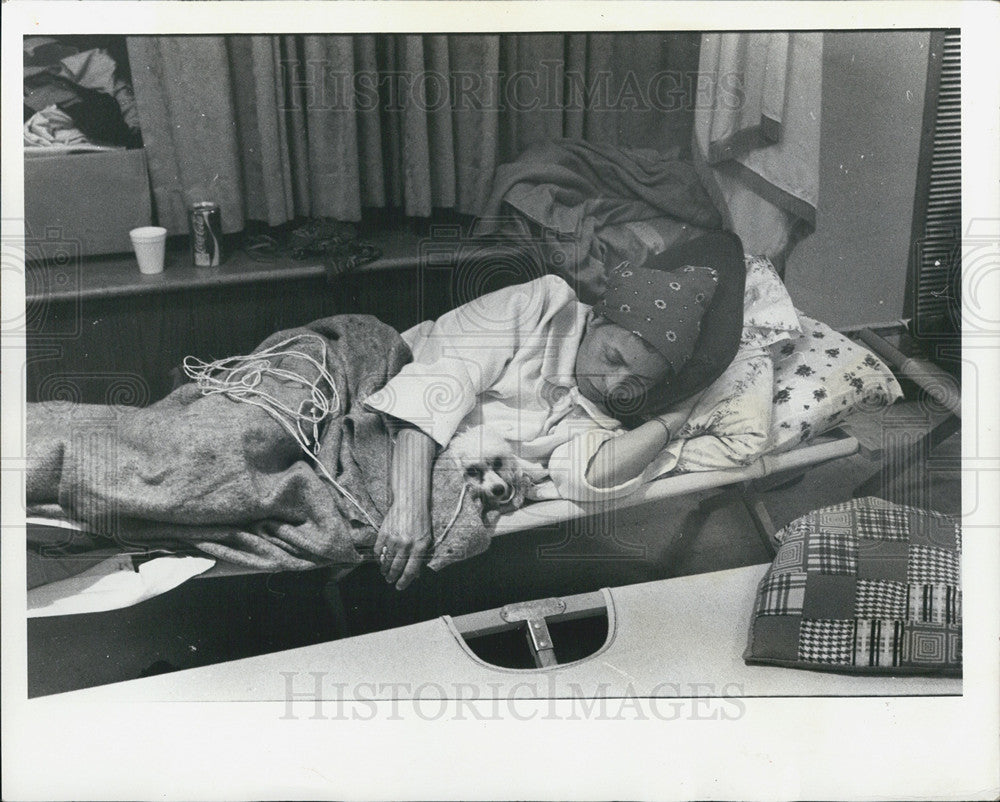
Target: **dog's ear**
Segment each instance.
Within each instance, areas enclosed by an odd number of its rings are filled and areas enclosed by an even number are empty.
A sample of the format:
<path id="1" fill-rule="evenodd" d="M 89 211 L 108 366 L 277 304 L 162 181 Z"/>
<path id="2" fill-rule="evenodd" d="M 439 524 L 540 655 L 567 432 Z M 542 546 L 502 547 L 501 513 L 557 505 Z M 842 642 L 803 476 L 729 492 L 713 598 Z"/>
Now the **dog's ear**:
<path id="1" fill-rule="evenodd" d="M 444 459 L 446 452 L 442 452 L 435 463 L 433 471 L 433 488 L 431 504 L 432 526 L 435 541 L 434 554 L 429 563 L 430 568 L 437 570 L 453 562 L 473 556 L 485 550 L 489 546 L 490 535 L 481 518 L 481 506 L 474 493 L 468 492 L 463 468 L 460 461 L 452 455 Z"/>

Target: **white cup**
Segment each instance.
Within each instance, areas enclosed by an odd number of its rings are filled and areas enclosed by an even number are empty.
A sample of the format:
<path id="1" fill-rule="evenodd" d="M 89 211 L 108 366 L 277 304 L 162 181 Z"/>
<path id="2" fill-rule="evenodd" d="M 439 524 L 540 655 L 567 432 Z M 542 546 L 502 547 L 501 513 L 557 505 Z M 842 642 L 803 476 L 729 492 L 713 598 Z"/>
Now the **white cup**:
<path id="1" fill-rule="evenodd" d="M 129 232 L 141 273 L 149 275 L 161 273 L 164 267 L 165 253 L 165 244 L 167 233 L 166 228 L 155 226 L 147 226 L 133 229 Z"/>

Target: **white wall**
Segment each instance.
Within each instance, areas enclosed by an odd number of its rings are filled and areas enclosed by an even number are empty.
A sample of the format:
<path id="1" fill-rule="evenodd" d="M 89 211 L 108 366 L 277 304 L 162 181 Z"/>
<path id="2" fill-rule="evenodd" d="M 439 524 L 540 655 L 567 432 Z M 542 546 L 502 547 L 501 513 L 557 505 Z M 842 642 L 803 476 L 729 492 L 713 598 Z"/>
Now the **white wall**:
<path id="1" fill-rule="evenodd" d="M 788 259 L 785 276 L 790 293 L 799 309 L 836 327 L 897 320 L 902 316 L 930 38 L 929 32 L 832 32 L 824 35 L 820 184 L 816 232 L 798 244 Z"/>

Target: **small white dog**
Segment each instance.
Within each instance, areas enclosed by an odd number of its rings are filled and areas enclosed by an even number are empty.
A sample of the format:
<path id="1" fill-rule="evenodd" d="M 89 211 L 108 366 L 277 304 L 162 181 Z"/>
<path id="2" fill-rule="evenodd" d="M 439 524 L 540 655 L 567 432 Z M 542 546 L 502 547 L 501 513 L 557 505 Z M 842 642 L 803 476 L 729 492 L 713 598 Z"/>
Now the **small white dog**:
<path id="1" fill-rule="evenodd" d="M 465 481 L 475 497 L 481 502 L 484 514 L 491 511 L 505 512 L 519 509 L 531 496 L 535 483 L 541 479 L 538 469 L 516 456 L 508 441 L 483 425 L 478 425 L 463 429 L 456 433 L 448 445 L 447 451 L 460 467 Z"/>

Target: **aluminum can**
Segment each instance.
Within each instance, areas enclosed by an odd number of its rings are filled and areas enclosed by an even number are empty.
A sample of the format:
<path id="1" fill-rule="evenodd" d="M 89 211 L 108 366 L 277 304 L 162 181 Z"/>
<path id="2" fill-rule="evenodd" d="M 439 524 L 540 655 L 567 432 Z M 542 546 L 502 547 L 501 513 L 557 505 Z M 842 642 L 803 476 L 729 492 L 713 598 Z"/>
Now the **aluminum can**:
<path id="1" fill-rule="evenodd" d="M 193 204 L 189 211 L 189 224 L 191 243 L 192 260 L 195 267 L 209 267 L 218 266 L 222 260 L 222 241 L 221 210 L 218 204 L 211 202 L 201 202 Z"/>

